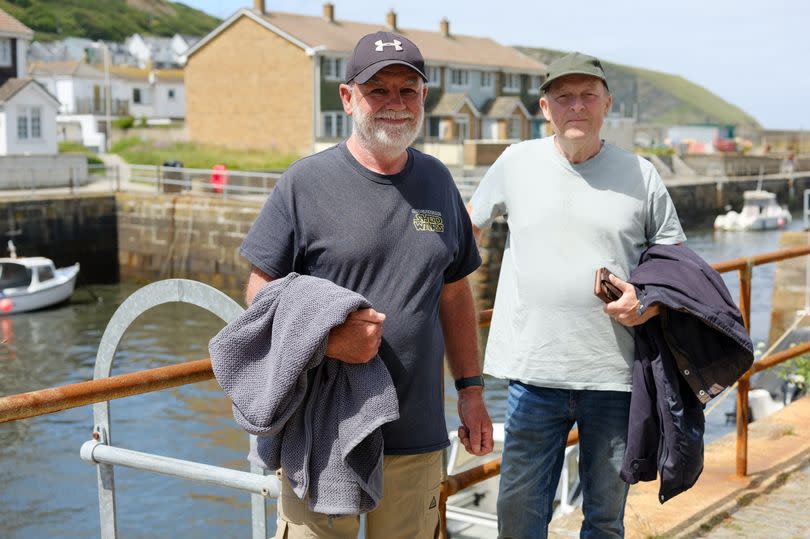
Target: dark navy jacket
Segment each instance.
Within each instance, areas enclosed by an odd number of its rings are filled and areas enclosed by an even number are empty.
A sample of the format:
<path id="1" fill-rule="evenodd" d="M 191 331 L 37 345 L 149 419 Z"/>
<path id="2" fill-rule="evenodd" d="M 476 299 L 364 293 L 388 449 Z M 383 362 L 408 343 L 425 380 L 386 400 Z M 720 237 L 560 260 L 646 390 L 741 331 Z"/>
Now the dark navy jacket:
<path id="1" fill-rule="evenodd" d="M 621 473 L 622 479 L 629 483 L 654 480 L 660 474 L 659 502 L 664 502 L 694 485 L 703 469 L 704 404 L 734 383 L 753 363 L 753 348 L 740 314 L 719 274 L 692 250 L 684 246 L 654 245 L 642 254 L 639 265 L 631 274 L 629 280 L 636 288 L 642 311 L 654 303 L 661 304 L 661 313 L 635 330 L 635 357 L 627 449 Z"/>

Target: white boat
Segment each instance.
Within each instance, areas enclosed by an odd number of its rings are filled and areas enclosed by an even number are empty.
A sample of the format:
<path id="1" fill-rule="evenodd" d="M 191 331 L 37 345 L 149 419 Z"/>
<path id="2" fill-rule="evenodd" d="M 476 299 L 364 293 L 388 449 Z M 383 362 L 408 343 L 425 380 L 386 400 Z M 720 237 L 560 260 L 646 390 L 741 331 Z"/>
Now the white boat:
<path id="1" fill-rule="evenodd" d="M 739 213 L 733 210 L 716 217 L 714 224 L 714 229 L 727 230 L 760 230 L 781 229 L 791 222 L 791 215 L 788 209 L 778 204 L 775 194 L 765 190 L 751 190 L 743 192 L 743 208 Z"/>
<path id="2" fill-rule="evenodd" d="M 9 258 L 0 258 L 0 316 L 36 310 L 66 301 L 72 295 L 80 267 L 78 263 L 68 267 L 56 268 L 51 259 L 43 257 L 17 257 L 13 244 L 9 240 Z"/>
<path id="3" fill-rule="evenodd" d="M 488 538 L 497 536 L 497 500 L 499 484 L 499 475 L 467 488 L 448 498 L 446 509 L 448 536 L 470 538 Z M 568 514 L 581 505 L 582 499 L 578 473 L 578 443 L 566 448 L 562 472 L 553 504 L 554 508 L 552 519 Z M 453 475 L 488 462 L 502 455 L 505 433 L 503 423 L 493 423 L 493 451 L 489 454 L 479 457 L 466 452 L 455 431 L 449 433 L 451 443 L 447 455 L 447 475 Z"/>

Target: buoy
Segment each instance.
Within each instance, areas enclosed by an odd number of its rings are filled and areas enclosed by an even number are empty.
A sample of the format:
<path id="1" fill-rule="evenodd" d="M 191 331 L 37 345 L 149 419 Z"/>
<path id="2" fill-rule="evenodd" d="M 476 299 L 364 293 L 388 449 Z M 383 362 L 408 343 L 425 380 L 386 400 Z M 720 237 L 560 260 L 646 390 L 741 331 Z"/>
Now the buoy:
<path id="1" fill-rule="evenodd" d="M 11 299 L 5 298 L 1 300 L 0 301 L 0 311 L 7 313 L 11 311 L 13 307 L 13 303 Z"/>

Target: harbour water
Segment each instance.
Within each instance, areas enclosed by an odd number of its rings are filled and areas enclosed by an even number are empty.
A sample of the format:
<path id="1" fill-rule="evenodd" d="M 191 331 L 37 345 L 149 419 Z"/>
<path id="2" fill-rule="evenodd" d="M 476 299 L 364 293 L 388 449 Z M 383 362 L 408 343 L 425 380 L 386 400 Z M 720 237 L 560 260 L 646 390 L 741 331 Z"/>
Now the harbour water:
<path id="1" fill-rule="evenodd" d="M 89 406 L 19 422 L 0 424 L 0 537 L 11 539 L 50 538 L 86 538 L 99 536 L 98 509 L 95 468 L 79 459 L 79 448 L 92 434 L 92 410 Z M 78 289 L 69 305 L 46 311 L 0 318 L 0 395 L 7 395 L 91 379 L 96 351 L 103 329 L 117 306 L 136 289 L 132 284 L 93 286 Z M 247 437 L 233 422 L 229 405 L 213 381 L 111 402 L 112 443 L 130 449 L 246 470 Z M 209 538 L 248 538 L 250 526 L 249 495 L 236 491 L 120 468 L 115 469 L 120 536 L 130 538 L 182 537 Z M 115 375 L 207 357 L 207 340 L 222 327 L 218 318 L 191 305 L 163 305 L 144 314 L 127 332 L 112 368 Z M 778 249 L 779 232 L 717 233 L 710 230 L 687 231 L 688 245 L 711 263 Z M 752 300 L 752 336 L 756 344 L 767 339 L 774 265 L 754 269 Z M 487 400 L 494 421 L 503 421 L 506 391 L 504 382 L 488 379 Z M 731 398 L 707 417 L 707 441 L 733 430 L 733 425 L 725 425 L 725 412 L 734 405 Z M 457 426 L 453 382 L 447 377 L 446 406 L 449 428 Z M 724 276 L 735 300 L 739 292 L 736 273 Z M 269 529 L 274 529 L 274 503 L 270 503 Z M 801 228 L 797 218 L 791 228 Z"/>

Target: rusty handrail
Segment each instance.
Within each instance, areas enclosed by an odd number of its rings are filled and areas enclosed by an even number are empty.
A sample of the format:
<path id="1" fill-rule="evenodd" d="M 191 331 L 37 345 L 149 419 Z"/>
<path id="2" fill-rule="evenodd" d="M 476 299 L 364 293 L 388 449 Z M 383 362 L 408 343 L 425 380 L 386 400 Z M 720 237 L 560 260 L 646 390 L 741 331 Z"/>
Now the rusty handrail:
<path id="1" fill-rule="evenodd" d="M 174 365 L 72 384 L 15 395 L 0 397 L 0 423 L 38 416 L 84 405 L 116 399 L 213 379 L 210 358 Z M 810 341 L 758 360 L 738 381 L 737 410 L 737 474 L 743 476 L 747 474 L 747 434 L 748 418 L 747 410 L 749 382 L 751 375 L 810 351 Z M 737 258 L 713 264 L 714 269 L 721 273 L 738 270 L 740 282 L 740 308 L 746 328 L 750 330 L 750 304 L 751 270 L 756 266 L 810 254 L 810 245 L 783 249 L 749 257 Z M 442 488 L 441 498 L 442 520 L 447 497 L 474 484 L 500 474 L 500 459 L 495 459 L 477 467 L 448 477 Z M 478 322 L 481 327 L 489 326 L 492 316 L 492 308 L 478 312 Z M 568 444 L 576 443 L 577 431 L 573 430 L 569 435 Z"/>
<path id="2" fill-rule="evenodd" d="M 214 378 L 210 359 L 202 359 L 178 364 L 93 380 L 8 396 L 0 397 L 0 423 L 8 422 L 37 416 L 86 405 L 160 390 L 206 380 Z"/>

